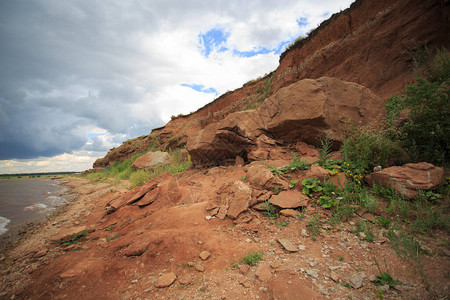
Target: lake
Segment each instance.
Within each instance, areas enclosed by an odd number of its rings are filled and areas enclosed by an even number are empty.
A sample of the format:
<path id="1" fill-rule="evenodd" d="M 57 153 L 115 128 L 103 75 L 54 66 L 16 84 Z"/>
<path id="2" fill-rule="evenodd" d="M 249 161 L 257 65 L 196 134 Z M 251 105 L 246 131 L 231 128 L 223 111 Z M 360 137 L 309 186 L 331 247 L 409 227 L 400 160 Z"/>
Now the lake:
<path id="1" fill-rule="evenodd" d="M 47 179 L 8 179 L 6 180 L 0 180 L 0 237 L 11 234 L 12 238 L 16 238 L 21 226 L 26 223 L 40 221 L 44 219 L 53 212 L 56 208 L 73 200 L 77 194 L 68 194 L 69 188 L 62 185 L 63 181 L 58 181 Z"/>

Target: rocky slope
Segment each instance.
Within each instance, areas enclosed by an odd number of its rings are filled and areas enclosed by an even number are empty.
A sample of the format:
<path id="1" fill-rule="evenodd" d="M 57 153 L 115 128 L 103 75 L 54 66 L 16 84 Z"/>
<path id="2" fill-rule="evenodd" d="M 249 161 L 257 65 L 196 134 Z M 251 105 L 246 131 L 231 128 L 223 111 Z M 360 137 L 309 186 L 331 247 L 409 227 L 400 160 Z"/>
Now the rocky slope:
<path id="1" fill-rule="evenodd" d="M 402 90 L 407 82 L 411 82 L 414 76 L 412 69 L 412 54 L 424 45 L 450 48 L 449 14 L 450 6 L 448 1 L 440 0 L 383 0 L 379 1 L 357 0 L 350 8 L 332 16 L 329 20 L 325 21 L 306 38 L 296 43 L 281 55 L 279 67 L 275 71 L 261 79 L 249 82 L 241 88 L 223 95 L 194 113 L 176 118 L 163 127 L 154 129 L 150 135 L 139 138 L 131 149 L 128 142 L 114 150 L 106 157 L 96 162 L 93 167 L 106 166 L 114 161 L 128 158 L 145 147 L 152 140 L 157 140 L 162 146 L 177 147 L 185 144 L 189 135 L 198 131 L 210 124 L 220 121 L 230 114 L 265 99 L 269 95 L 297 81 L 307 78 L 315 79 L 325 76 L 329 76 L 357 83 L 369 88 L 384 100 Z"/>

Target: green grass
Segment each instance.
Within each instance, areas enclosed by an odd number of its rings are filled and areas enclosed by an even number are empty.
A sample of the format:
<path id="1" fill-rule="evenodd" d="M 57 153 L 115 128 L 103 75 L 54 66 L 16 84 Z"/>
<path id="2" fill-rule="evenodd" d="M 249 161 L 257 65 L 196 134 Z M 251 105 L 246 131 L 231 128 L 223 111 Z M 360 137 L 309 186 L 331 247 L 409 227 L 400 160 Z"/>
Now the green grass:
<path id="1" fill-rule="evenodd" d="M 86 236 L 87 236 L 88 232 L 86 230 L 79 233 L 72 235 L 71 238 L 64 240 L 62 240 L 56 243 L 67 245 L 77 244 L 79 241 L 81 239 Z"/>
<path id="2" fill-rule="evenodd" d="M 250 266 L 254 266 L 259 263 L 262 259 L 263 257 L 263 253 L 261 252 L 255 251 L 253 252 L 248 252 L 248 254 L 246 256 L 242 257 L 242 262 Z"/>

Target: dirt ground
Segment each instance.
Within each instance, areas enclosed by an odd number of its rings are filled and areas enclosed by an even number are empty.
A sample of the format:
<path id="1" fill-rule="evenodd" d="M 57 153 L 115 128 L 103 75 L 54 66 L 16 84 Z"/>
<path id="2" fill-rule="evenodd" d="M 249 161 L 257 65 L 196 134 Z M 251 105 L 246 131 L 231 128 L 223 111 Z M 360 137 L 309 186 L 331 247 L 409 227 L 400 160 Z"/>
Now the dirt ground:
<path id="1" fill-rule="evenodd" d="M 0 255 L 1 275 L 0 299 L 434 299 L 448 299 L 450 260 L 447 251 L 443 251 L 438 241 L 449 238 L 442 232 L 424 241 L 431 251 L 431 255 L 423 256 L 423 268 L 412 262 L 405 262 L 394 251 L 382 229 L 373 242 L 369 243 L 353 232 L 358 215 L 332 228 L 323 223 L 319 226 L 320 234 L 314 238 L 306 226 L 313 216 L 319 216 L 324 220 L 329 216 L 328 211 L 309 204 L 295 217 L 281 217 L 273 223 L 260 211 L 249 209 L 236 219 L 211 217 L 211 203 L 217 200 L 217 191 L 228 182 L 241 180 L 246 173 L 242 167 L 218 167 L 205 170 L 191 170 L 161 179 L 158 184 L 164 194 L 147 206 L 123 205 L 112 211 L 109 205 L 118 199 L 129 199 L 131 194 L 140 188 L 129 190 L 127 184 L 91 183 L 82 178 L 72 177 L 67 184 L 79 196 L 56 215 L 32 230 L 11 248 L 4 247 Z M 374 275 L 386 272 L 403 283 L 393 288 L 386 286 L 378 287 L 372 282 Z M 247 253 L 262 253 L 262 261 L 250 267 L 239 263 Z M 73 243 L 60 243 L 80 232 L 86 234 Z M 169 196 L 176 191 L 176 197 Z"/>

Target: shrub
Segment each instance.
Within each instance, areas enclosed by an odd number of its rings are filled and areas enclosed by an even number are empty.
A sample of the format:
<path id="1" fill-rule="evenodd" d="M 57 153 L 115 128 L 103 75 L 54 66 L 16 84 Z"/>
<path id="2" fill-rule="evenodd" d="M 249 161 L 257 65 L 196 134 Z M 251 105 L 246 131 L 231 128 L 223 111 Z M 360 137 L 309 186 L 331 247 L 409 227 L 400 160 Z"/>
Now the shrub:
<path id="1" fill-rule="evenodd" d="M 393 141 L 388 138 L 381 132 L 377 132 L 371 129 L 361 129 L 351 128 L 348 136 L 343 143 L 341 149 L 344 155 L 344 160 L 348 162 L 352 162 L 360 172 L 364 174 L 372 171 L 373 167 L 379 165 L 386 167 L 392 164 L 397 159 L 402 156 L 401 148 Z"/>
<path id="2" fill-rule="evenodd" d="M 132 187 L 135 187 L 143 185 L 143 184 L 149 180 L 149 172 L 144 170 L 138 170 L 130 175 L 130 180 L 132 184 Z"/>

